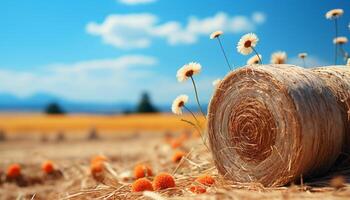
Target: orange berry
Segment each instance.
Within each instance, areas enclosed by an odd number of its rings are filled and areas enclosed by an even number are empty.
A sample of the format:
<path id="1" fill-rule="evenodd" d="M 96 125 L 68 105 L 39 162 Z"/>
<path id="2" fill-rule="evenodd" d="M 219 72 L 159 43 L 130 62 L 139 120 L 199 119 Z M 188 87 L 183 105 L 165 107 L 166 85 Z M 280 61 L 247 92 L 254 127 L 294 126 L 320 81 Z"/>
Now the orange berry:
<path id="1" fill-rule="evenodd" d="M 137 179 L 132 185 L 132 191 L 135 192 L 149 191 L 153 191 L 153 187 L 151 181 L 150 181 L 146 178 L 139 178 L 141 179 Z"/>
<path id="2" fill-rule="evenodd" d="M 203 176 L 199 176 L 196 180 L 198 183 L 208 186 L 210 186 L 215 183 L 215 180 L 212 176 L 208 175 L 201 175 Z"/>
<path id="3" fill-rule="evenodd" d="M 154 178 L 153 182 L 153 186 L 155 190 L 161 190 L 169 188 L 171 188 L 175 187 L 175 181 L 173 176 L 167 173 L 160 173 Z"/>
<path id="4" fill-rule="evenodd" d="M 107 157 L 106 157 L 102 155 L 98 155 L 91 158 L 91 164 L 98 162 L 106 162 L 108 160 Z"/>
<path id="5" fill-rule="evenodd" d="M 152 176 L 153 174 L 152 169 L 147 165 L 143 164 L 139 164 L 135 166 L 134 171 L 134 175 L 136 179 L 142 178 L 145 177 Z"/>
<path id="6" fill-rule="evenodd" d="M 93 175 L 97 175 L 103 172 L 104 168 L 103 162 L 94 162 L 96 163 L 92 163 L 90 167 L 91 174 Z"/>
<path id="7" fill-rule="evenodd" d="M 54 166 L 53 162 L 49 160 L 47 161 L 45 161 L 42 165 L 42 171 L 48 174 L 52 173 L 55 169 Z"/>
<path id="8" fill-rule="evenodd" d="M 180 162 L 182 158 L 186 155 L 186 153 L 182 151 L 178 151 L 174 153 L 172 159 L 173 162 L 176 163 Z"/>
<path id="9" fill-rule="evenodd" d="M 199 194 L 206 193 L 206 188 L 205 188 L 201 186 L 195 185 L 197 186 L 192 185 L 190 188 L 190 191 L 194 193 Z"/>
<path id="10" fill-rule="evenodd" d="M 20 176 L 21 174 L 21 168 L 19 164 L 14 164 L 10 165 L 7 169 L 7 176 L 11 178 L 15 178 Z"/>

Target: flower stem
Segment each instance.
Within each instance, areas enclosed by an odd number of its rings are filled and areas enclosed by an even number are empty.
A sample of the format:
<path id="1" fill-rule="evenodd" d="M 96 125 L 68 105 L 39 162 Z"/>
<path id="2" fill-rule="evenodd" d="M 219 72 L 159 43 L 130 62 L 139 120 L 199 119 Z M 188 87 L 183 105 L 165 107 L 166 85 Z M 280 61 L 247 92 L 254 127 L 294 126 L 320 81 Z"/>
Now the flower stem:
<path id="1" fill-rule="evenodd" d="M 232 68 L 229 62 L 224 49 L 222 44 L 221 41 L 220 37 L 217 37 L 218 41 L 224 56 L 227 64 L 229 68 L 230 72 L 232 69 Z"/>
<path id="2" fill-rule="evenodd" d="M 199 121 L 194 114 L 188 107 L 184 105 L 183 107 L 190 113 L 195 120 L 197 124 L 197 125 L 201 130 L 201 126 Z"/>
<path id="3" fill-rule="evenodd" d="M 206 116 L 203 111 L 201 106 L 199 100 L 197 89 L 195 82 L 192 76 L 189 77 L 191 78 L 195 93 L 197 103 L 200 110 L 200 111 L 204 117 L 205 119 L 206 117 Z"/>
<path id="4" fill-rule="evenodd" d="M 306 66 L 305 62 L 305 58 L 302 58 L 303 64 L 304 69 Z"/>
<path id="5" fill-rule="evenodd" d="M 337 18 L 334 19 L 335 25 L 335 38 L 339 37 L 338 36 L 338 23 Z M 335 66 L 337 63 L 337 56 L 338 52 L 337 54 L 338 47 L 338 45 L 336 42 L 335 44 L 335 56 L 334 61 L 335 59 Z"/>
<path id="6" fill-rule="evenodd" d="M 339 48 L 341 53 L 344 58 L 345 62 L 349 57 L 348 53 L 344 50 L 343 45 L 339 45 Z"/>
<path id="7" fill-rule="evenodd" d="M 203 136 L 202 129 L 194 124 L 194 123 L 185 119 L 181 119 L 181 121 L 185 122 L 193 126 L 199 133 L 203 143 L 209 151 L 211 149 L 207 146 L 206 141 L 206 140 Z"/>
<path id="8" fill-rule="evenodd" d="M 190 121 L 185 119 L 181 119 L 181 121 L 185 122 L 191 125 L 192 126 L 201 134 L 200 128 L 198 127 L 199 126 Z"/>
<path id="9" fill-rule="evenodd" d="M 259 60 L 259 61 L 261 65 L 262 63 L 261 59 L 259 55 L 255 49 L 255 48 L 251 46 L 252 49 L 257 56 Z"/>

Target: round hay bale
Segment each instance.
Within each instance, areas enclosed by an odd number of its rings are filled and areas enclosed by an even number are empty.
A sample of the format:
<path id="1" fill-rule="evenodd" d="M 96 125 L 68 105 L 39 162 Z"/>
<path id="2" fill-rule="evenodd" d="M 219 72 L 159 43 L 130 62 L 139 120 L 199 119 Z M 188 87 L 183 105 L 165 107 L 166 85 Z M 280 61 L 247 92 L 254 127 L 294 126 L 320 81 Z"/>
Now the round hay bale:
<path id="1" fill-rule="evenodd" d="M 319 77 L 323 79 L 328 87 L 336 98 L 340 109 L 342 113 L 342 117 L 345 128 L 345 138 L 343 144 L 343 149 L 341 157 L 339 161 L 341 162 L 345 159 L 349 158 L 350 152 L 350 70 L 349 66 L 329 66 L 325 67 L 318 67 L 311 70 L 316 73 Z"/>
<path id="2" fill-rule="evenodd" d="M 337 101 L 323 80 L 310 70 L 290 65 L 257 65 L 244 67 L 229 73 L 217 87 L 209 105 L 208 114 L 208 130 L 209 140 L 215 163 L 220 173 L 226 177 L 236 182 L 258 182 L 266 186 L 278 186 L 286 184 L 302 176 L 307 178 L 320 175 L 327 171 L 334 163 L 341 151 L 344 132 L 344 126 L 341 113 L 337 105 Z"/>

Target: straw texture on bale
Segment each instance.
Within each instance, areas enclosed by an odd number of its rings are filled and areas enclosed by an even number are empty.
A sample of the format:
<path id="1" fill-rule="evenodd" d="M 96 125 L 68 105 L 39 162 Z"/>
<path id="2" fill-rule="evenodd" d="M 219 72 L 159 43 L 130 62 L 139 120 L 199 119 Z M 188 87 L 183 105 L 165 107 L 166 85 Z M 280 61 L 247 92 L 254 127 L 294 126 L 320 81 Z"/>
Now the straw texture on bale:
<path id="1" fill-rule="evenodd" d="M 347 66 L 329 66 L 325 67 L 320 67 L 312 69 L 318 76 L 324 80 L 328 87 L 336 98 L 340 109 L 341 110 L 343 122 L 345 126 L 345 131 L 342 154 L 340 161 L 341 163 L 345 159 L 349 158 L 350 152 L 350 68 Z"/>
<path id="2" fill-rule="evenodd" d="M 215 163 L 220 173 L 231 180 L 238 182 L 258 182 L 266 186 L 280 186 L 297 179 L 301 176 L 308 177 L 320 175 L 327 171 L 334 163 L 341 151 L 344 132 L 344 124 L 341 112 L 337 104 L 337 100 L 323 79 L 317 76 L 313 71 L 295 66 L 289 65 L 255 65 L 241 68 L 228 74 L 217 87 L 209 105 L 208 116 L 208 130 L 209 140 Z"/>

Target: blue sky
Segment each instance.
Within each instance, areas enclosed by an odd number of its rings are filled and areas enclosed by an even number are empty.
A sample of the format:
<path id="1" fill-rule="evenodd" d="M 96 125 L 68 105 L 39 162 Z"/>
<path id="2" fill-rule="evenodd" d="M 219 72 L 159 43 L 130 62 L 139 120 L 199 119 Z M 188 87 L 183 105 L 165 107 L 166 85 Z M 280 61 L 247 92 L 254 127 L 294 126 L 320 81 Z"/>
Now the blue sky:
<path id="1" fill-rule="evenodd" d="M 0 92 L 10 93 L 22 97 L 44 92 L 56 95 L 70 100 L 89 102 L 116 102 L 123 101 L 136 102 L 144 89 L 150 92 L 154 101 L 160 104 L 168 103 L 180 93 L 193 94 L 190 83 L 177 83 L 175 76 L 177 69 L 188 62 L 195 61 L 202 63 L 203 71 L 196 79 L 199 84 L 200 95 L 203 101 L 208 101 L 212 91 L 211 81 L 224 76 L 227 72 L 227 67 L 216 41 L 208 40 L 209 34 L 212 30 L 223 29 L 225 33 L 222 39 L 231 62 L 236 66 L 242 66 L 249 57 L 239 55 L 236 51 L 235 46 L 240 37 L 246 32 L 255 32 L 260 39 L 257 49 L 263 56 L 263 62 L 268 63 L 272 52 L 282 50 L 287 51 L 290 63 L 298 63 L 296 57 L 299 52 L 307 52 L 310 56 L 307 62 L 310 66 L 331 64 L 333 60 L 333 50 L 332 41 L 334 34 L 333 23 L 324 17 L 326 11 L 335 8 L 342 8 L 345 12 L 339 23 L 340 35 L 349 37 L 349 30 L 347 26 L 350 20 L 350 2 L 342 0 L 323 1 L 315 0 L 234 0 L 86 0 L 58 0 L 50 1 L 34 0 L 30 1 L 4 0 L 0 2 L 0 81 Z"/>

